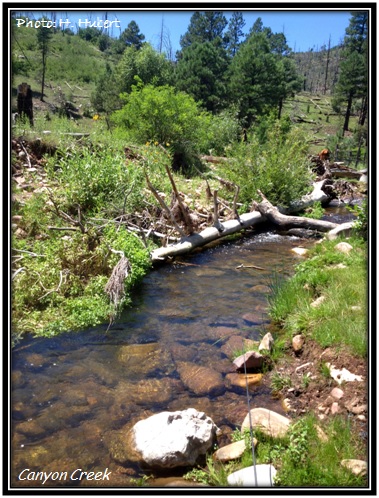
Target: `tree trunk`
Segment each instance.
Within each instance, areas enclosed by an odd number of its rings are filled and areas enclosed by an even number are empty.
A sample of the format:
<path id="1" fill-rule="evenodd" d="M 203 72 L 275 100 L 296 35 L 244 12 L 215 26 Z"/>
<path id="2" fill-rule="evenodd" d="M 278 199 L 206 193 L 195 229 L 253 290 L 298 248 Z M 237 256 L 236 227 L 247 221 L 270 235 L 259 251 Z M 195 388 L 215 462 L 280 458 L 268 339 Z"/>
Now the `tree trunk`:
<path id="1" fill-rule="evenodd" d="M 32 91 L 30 85 L 23 83 L 18 86 L 17 91 L 17 106 L 18 114 L 20 118 L 27 116 L 32 127 L 34 123 L 33 118 L 33 108 Z"/>
<path id="2" fill-rule="evenodd" d="M 352 92 L 349 93 L 349 94 L 346 112 L 345 115 L 345 119 L 343 128 L 343 132 L 348 131 L 349 131 L 348 125 L 349 127 L 349 122 L 351 111 L 353 96 Z"/>
<path id="3" fill-rule="evenodd" d="M 256 210 L 269 221 L 282 227 L 290 227 L 312 229 L 323 232 L 329 231 L 337 227 L 338 224 L 326 221 L 319 220 L 295 216 L 288 216 L 280 213 L 279 209 L 271 204 L 264 196 L 261 192 L 259 192 L 263 200 L 259 204 L 255 202 L 253 204 Z"/>
<path id="4" fill-rule="evenodd" d="M 258 212 L 254 212 L 241 215 L 239 220 L 228 220 L 222 224 L 222 233 L 217 227 L 208 227 L 199 233 L 195 233 L 189 236 L 184 238 L 178 243 L 170 246 L 159 248 L 151 252 L 151 258 L 153 262 L 163 261 L 170 257 L 172 257 L 188 253 L 197 247 L 201 247 L 211 242 L 240 231 L 245 228 L 255 225 L 264 221 L 264 217 Z"/>
<path id="5" fill-rule="evenodd" d="M 367 113 L 367 96 L 365 96 L 363 100 L 362 107 L 359 118 L 359 120 L 358 124 L 361 126 L 363 126 L 364 125 Z"/>
<path id="6" fill-rule="evenodd" d="M 283 106 L 283 100 L 282 97 L 279 101 L 278 112 L 278 117 L 279 121 L 281 119 L 281 115 Z"/>

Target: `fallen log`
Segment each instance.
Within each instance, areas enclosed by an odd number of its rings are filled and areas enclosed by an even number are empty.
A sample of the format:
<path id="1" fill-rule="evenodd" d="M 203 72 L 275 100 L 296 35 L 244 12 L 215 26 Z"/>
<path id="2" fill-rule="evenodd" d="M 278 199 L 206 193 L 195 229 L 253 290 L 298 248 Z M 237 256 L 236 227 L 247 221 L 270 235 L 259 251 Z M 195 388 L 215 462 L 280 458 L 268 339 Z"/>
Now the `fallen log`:
<path id="1" fill-rule="evenodd" d="M 329 169 L 332 176 L 332 177 L 337 178 L 342 178 L 355 179 L 359 180 L 362 175 L 363 174 L 359 171 L 346 167 L 334 167 L 334 165 L 331 165 Z"/>
<path id="2" fill-rule="evenodd" d="M 229 161 L 229 159 L 225 157 L 214 156 L 210 155 L 203 155 L 199 158 L 202 160 L 206 162 L 214 163 L 215 164 L 224 163 Z"/>
<path id="3" fill-rule="evenodd" d="M 194 233 L 189 236 L 182 238 L 178 243 L 153 250 L 151 254 L 152 263 L 166 260 L 166 259 L 191 252 L 195 248 L 201 247 L 220 238 L 236 233 L 246 228 L 256 225 L 269 219 L 266 214 L 256 211 L 240 215 L 239 219 L 227 220 L 217 226 L 208 227 L 199 233 Z M 338 226 L 337 224 L 306 218 L 285 216 L 276 208 L 270 204 L 271 208 L 275 209 L 277 213 L 285 219 L 293 218 L 296 220 L 291 226 L 305 228 L 312 228 L 323 232 L 328 231 Z M 314 188 L 312 193 L 303 197 L 300 201 L 291 205 L 290 211 L 300 211 L 311 205 L 316 201 L 328 200 L 328 196 L 322 190 L 324 181 L 314 183 Z"/>
<path id="4" fill-rule="evenodd" d="M 326 180 L 321 181 L 313 183 L 313 190 L 310 194 L 304 195 L 301 199 L 290 204 L 289 208 L 285 210 L 281 211 L 286 214 L 301 211 L 311 206 L 316 202 L 320 202 L 323 203 L 329 200 L 329 197 L 323 190 Z"/>
<path id="5" fill-rule="evenodd" d="M 295 216 L 288 216 L 281 213 L 278 208 L 272 205 L 259 190 L 258 191 L 263 200 L 259 203 L 253 201 L 253 205 L 256 210 L 269 221 L 282 227 L 290 227 L 311 229 L 323 232 L 329 231 L 337 227 L 338 224 L 326 221 Z"/>
<path id="6" fill-rule="evenodd" d="M 168 258 L 191 252 L 194 249 L 205 245 L 222 237 L 233 234 L 245 228 L 247 228 L 265 221 L 265 218 L 257 211 L 240 215 L 240 220 L 231 220 L 225 221 L 222 225 L 222 232 L 215 227 L 208 227 L 199 233 L 195 233 L 182 239 L 179 243 L 165 247 L 157 248 L 151 254 L 152 263 L 165 260 Z"/>

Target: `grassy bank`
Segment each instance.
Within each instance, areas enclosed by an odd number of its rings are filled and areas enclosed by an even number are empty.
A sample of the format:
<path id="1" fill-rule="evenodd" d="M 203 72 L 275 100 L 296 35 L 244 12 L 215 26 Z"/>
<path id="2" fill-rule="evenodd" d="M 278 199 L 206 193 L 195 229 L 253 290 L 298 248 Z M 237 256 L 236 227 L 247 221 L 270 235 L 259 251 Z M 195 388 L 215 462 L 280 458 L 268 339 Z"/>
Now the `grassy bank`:
<path id="1" fill-rule="evenodd" d="M 354 248 L 348 253 L 339 252 L 336 247 L 341 240 L 333 241 L 324 241 L 320 244 L 315 244 L 310 251 L 306 260 L 297 266 L 295 277 L 282 283 L 278 276 L 272 284 L 273 292 L 270 298 L 270 309 L 269 313 L 272 320 L 280 325 L 283 332 L 288 339 L 297 334 L 302 334 L 318 342 L 322 347 L 337 346 L 348 348 L 352 354 L 363 356 L 367 355 L 367 260 L 366 245 L 363 239 L 354 236 L 347 242 Z M 320 304 L 315 306 L 316 299 Z"/>

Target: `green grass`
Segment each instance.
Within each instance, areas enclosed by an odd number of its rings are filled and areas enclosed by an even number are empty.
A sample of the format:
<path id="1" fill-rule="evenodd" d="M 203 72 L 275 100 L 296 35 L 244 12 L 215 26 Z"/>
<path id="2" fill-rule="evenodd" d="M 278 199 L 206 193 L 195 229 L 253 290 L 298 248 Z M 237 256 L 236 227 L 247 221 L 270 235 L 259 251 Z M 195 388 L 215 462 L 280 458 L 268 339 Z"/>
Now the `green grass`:
<path id="1" fill-rule="evenodd" d="M 354 354 L 365 356 L 367 352 L 367 328 L 366 317 L 367 283 L 366 251 L 362 239 L 352 238 L 348 240 L 354 249 L 348 254 L 344 254 L 335 250 L 335 246 L 340 241 L 328 241 L 315 245 L 306 261 L 297 266 L 295 277 L 281 283 L 277 277 L 272 283 L 273 293 L 270 299 L 270 306 L 269 313 L 271 318 L 282 325 L 284 332 L 288 338 L 297 333 L 302 333 L 318 342 L 322 347 L 335 346 L 345 346 Z M 319 307 L 312 307 L 311 303 L 321 295 L 326 297 Z M 338 265 L 345 265 L 341 269 Z"/>
<path id="2" fill-rule="evenodd" d="M 319 422 L 314 414 L 309 414 L 292 423 L 286 436 L 279 438 L 270 437 L 257 428 L 253 435 L 258 441 L 255 451 L 256 464 L 272 464 L 277 470 L 275 481 L 275 487 L 362 487 L 366 486 L 365 477 L 357 477 L 341 465 L 341 461 L 345 459 L 366 459 L 365 448 L 363 440 L 351 438 L 350 420 L 339 417 L 331 419 L 321 427 Z M 244 439 L 246 444 L 246 449 L 240 458 L 225 464 L 215 461 L 208 455 L 205 467 L 197 467 L 185 474 L 183 478 L 211 486 L 227 486 L 227 476 L 239 469 L 253 465 L 253 461 L 251 449 L 251 435 L 249 430 L 242 432 L 237 429 L 232 434 L 232 442 Z M 321 441 L 318 429 L 322 429 L 327 440 Z"/>

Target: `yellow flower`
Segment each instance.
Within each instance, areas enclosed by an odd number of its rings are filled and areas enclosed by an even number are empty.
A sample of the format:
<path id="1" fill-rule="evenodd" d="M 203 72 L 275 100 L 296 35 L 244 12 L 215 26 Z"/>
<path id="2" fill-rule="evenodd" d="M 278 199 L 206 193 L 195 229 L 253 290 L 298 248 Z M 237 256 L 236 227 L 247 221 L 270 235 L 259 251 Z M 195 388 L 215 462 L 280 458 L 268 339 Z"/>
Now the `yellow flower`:
<path id="1" fill-rule="evenodd" d="M 156 141 L 153 143 L 156 145 L 158 145 L 158 142 Z"/>
<path id="2" fill-rule="evenodd" d="M 146 142 L 146 146 L 149 146 L 150 144 L 150 142 Z"/>
<path id="3" fill-rule="evenodd" d="M 170 146 L 170 143 L 166 143 L 166 146 Z"/>
<path id="4" fill-rule="evenodd" d="M 97 114 L 93 116 L 93 120 L 97 120 L 101 117 Z"/>

